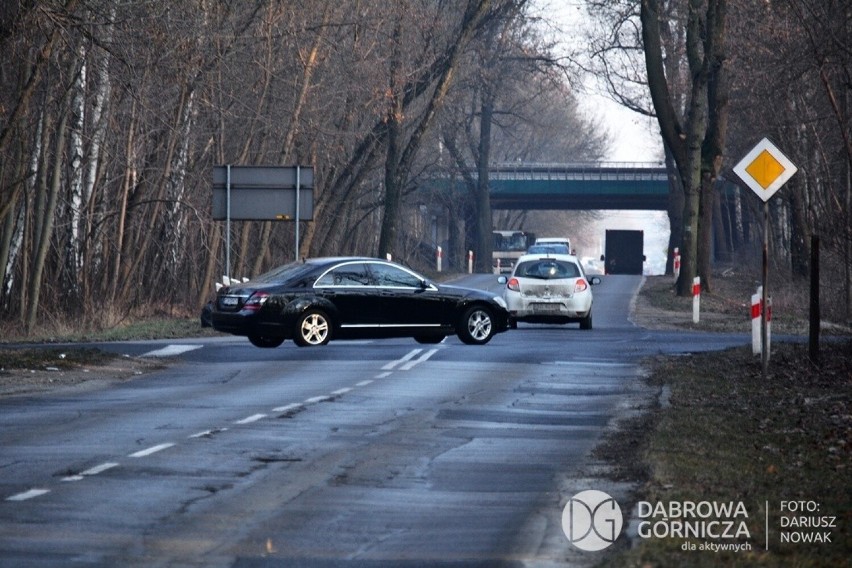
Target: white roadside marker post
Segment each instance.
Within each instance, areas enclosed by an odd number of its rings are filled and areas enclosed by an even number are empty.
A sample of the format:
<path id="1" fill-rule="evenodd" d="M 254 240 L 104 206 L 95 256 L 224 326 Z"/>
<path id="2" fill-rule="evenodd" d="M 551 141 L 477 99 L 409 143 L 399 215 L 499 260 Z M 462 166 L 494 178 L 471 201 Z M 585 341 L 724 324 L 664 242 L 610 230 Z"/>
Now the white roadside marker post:
<path id="1" fill-rule="evenodd" d="M 699 323 L 700 305 L 700 296 L 701 290 L 700 277 L 695 277 L 693 281 L 693 323 Z"/>

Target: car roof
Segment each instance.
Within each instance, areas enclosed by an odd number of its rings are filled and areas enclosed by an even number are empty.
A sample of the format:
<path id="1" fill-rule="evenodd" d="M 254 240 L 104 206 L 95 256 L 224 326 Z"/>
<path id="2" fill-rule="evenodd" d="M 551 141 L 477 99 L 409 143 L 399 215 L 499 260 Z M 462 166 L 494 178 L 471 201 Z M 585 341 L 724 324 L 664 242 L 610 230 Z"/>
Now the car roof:
<path id="1" fill-rule="evenodd" d="M 573 255 L 557 253 L 542 253 L 540 254 L 526 254 L 518 258 L 516 264 L 520 264 L 521 262 L 539 260 L 559 260 L 577 263 L 578 261 L 577 257 Z"/>
<path id="2" fill-rule="evenodd" d="M 387 260 L 373 257 L 359 256 L 329 256 L 327 257 L 317 257 L 307 258 L 302 261 L 307 264 L 318 265 L 336 264 L 334 263 L 358 261 L 356 262 L 375 261 L 388 262 Z"/>
<path id="3" fill-rule="evenodd" d="M 552 244 L 559 243 L 566 244 L 570 242 L 570 239 L 562 237 L 543 237 L 541 238 L 537 238 L 534 244 Z"/>

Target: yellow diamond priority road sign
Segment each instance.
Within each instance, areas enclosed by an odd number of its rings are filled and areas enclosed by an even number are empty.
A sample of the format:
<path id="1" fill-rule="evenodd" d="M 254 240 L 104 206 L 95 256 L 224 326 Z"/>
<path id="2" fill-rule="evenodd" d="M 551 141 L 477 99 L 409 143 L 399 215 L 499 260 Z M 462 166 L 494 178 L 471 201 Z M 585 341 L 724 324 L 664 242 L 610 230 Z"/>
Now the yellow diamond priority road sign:
<path id="1" fill-rule="evenodd" d="M 764 201 L 768 201 L 797 171 L 797 167 L 773 144 L 768 139 L 764 138 L 733 168 L 735 173 Z"/>

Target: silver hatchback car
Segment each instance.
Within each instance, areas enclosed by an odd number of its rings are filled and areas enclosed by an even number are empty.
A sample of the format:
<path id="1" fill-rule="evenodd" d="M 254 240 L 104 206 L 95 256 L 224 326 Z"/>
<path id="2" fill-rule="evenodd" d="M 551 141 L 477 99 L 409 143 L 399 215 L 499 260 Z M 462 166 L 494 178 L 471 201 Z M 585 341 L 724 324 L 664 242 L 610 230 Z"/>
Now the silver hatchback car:
<path id="1" fill-rule="evenodd" d="M 592 311 L 593 297 L 591 286 L 602 283 L 599 276 L 588 278 L 576 256 L 563 254 L 523 255 L 518 259 L 512 274 L 507 280 L 504 296 L 510 315 L 509 327 L 516 327 L 518 321 L 537 323 L 580 323 L 580 329 L 592 329 Z"/>

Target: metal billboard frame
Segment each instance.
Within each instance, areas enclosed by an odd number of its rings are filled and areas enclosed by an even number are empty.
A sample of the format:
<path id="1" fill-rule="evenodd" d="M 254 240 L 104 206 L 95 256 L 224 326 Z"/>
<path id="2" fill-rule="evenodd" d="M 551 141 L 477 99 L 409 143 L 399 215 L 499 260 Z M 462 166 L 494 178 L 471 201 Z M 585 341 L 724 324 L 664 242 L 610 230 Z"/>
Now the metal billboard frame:
<path id="1" fill-rule="evenodd" d="M 312 166 L 238 166 L 228 165 L 214 166 L 212 174 L 213 187 L 212 198 L 212 212 L 213 220 L 226 220 L 226 276 L 230 278 L 230 225 L 232 220 L 295 220 L 295 260 L 299 258 L 299 221 L 313 221 L 313 200 L 314 170 Z"/>

